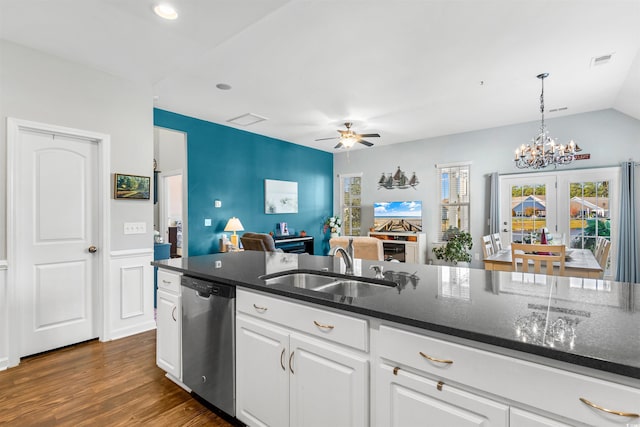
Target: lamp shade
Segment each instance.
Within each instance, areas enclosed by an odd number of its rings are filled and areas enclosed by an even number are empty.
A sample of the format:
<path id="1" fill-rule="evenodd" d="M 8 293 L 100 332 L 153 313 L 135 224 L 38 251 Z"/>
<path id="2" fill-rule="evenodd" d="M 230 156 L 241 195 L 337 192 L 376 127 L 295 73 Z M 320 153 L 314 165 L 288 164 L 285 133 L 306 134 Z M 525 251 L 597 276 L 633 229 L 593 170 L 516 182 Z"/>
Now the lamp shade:
<path id="1" fill-rule="evenodd" d="M 224 229 L 224 231 L 231 231 L 235 232 L 238 231 L 242 231 L 244 230 L 243 226 L 240 221 L 237 217 L 233 217 L 228 220 L 228 221 Z"/>

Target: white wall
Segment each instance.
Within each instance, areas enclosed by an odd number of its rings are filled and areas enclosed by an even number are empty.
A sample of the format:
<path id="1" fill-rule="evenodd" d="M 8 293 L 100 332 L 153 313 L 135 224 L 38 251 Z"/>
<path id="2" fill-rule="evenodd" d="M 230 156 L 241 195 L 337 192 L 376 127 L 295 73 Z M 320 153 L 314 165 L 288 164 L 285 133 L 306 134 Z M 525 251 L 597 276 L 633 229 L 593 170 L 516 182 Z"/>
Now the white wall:
<path id="1" fill-rule="evenodd" d="M 111 173 L 116 172 L 152 176 L 153 134 L 153 96 L 151 86 L 141 86 L 103 72 L 30 49 L 4 40 L 0 40 L 0 174 L 0 266 L 7 257 L 7 219 L 6 214 L 7 198 L 6 177 L 7 147 L 7 117 L 108 134 L 111 142 Z M 151 296 L 145 293 L 144 312 L 137 317 L 121 308 L 127 306 L 127 301 L 116 301 L 106 307 L 105 338 L 120 335 L 126 330 L 139 331 L 153 327 L 152 293 L 153 281 L 150 262 L 153 252 L 153 214 L 152 201 L 117 201 L 109 194 L 110 235 L 105 238 L 110 242 L 110 250 L 118 253 L 118 265 L 123 265 L 122 254 L 133 250 L 132 263 L 139 264 L 139 256 L 147 256 L 146 270 L 140 277 L 151 291 Z M 5 283 L 6 270 L 0 269 L 0 361 L 13 350 L 7 348 L 12 343 L 6 339 L 14 319 L 6 319 L 6 294 L 12 283 Z M 111 274 L 106 291 L 107 295 L 125 295 L 131 285 L 120 283 L 125 275 Z M 123 235 L 123 222 L 146 222 L 147 234 Z M 126 319 L 118 325 L 119 332 L 109 330 L 118 318 Z M 102 266 L 109 272 L 112 265 Z"/>
<path id="2" fill-rule="evenodd" d="M 363 210 L 363 230 L 368 230 L 373 224 L 373 201 L 423 200 L 423 227 L 429 243 L 428 256 L 432 258 L 431 246 L 438 229 L 438 185 L 435 164 L 471 161 L 471 231 L 474 242 L 473 252 L 481 253 L 480 240 L 482 235 L 488 232 L 489 175 L 497 170 L 500 174 L 523 173 L 513 165 L 514 150 L 522 143 L 527 143 L 538 133 L 539 121 L 519 124 L 386 146 L 379 144 L 370 149 L 362 149 L 351 151 L 348 156 L 345 152 L 334 155 L 334 174 L 363 172 L 362 198 Z M 565 168 L 585 168 L 616 165 L 630 158 L 640 162 L 640 121 L 614 110 L 603 110 L 594 112 L 546 120 L 550 135 L 561 141 L 575 140 L 583 149 L 583 153 L 591 153 L 591 159 L 574 162 Z M 416 189 L 392 190 L 378 189 L 377 182 L 383 172 L 394 172 L 398 166 L 409 175 L 415 171 L 420 181 Z M 336 179 L 334 187 L 334 211 L 339 207 L 339 184 Z M 482 268 L 482 261 L 473 261 L 472 267 Z M 638 183 L 640 187 L 640 170 L 638 170 Z"/>

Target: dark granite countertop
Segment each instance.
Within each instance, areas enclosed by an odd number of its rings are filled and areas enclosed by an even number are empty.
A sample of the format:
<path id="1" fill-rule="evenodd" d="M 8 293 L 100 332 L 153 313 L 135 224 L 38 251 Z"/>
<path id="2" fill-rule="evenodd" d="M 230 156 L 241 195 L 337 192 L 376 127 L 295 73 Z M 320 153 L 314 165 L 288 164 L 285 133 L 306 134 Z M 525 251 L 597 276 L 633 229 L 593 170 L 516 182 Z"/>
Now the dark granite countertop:
<path id="1" fill-rule="evenodd" d="M 278 285 L 267 286 L 258 276 L 289 270 L 323 270 L 339 273 L 343 267 L 341 259 L 332 257 L 246 251 L 157 261 L 153 265 L 193 276 L 288 297 L 395 322 L 470 340 L 633 378 L 640 379 L 640 285 L 601 280 L 490 271 L 464 268 L 357 260 L 355 275 L 373 278 L 375 273 L 368 267 L 376 264 L 384 266 L 385 279 L 397 282 L 399 286 L 378 294 L 359 298 L 345 297 Z M 576 337 L 571 341 L 571 325 Z M 539 333 L 546 328 L 545 338 Z M 560 339 L 564 331 L 564 342 Z"/>

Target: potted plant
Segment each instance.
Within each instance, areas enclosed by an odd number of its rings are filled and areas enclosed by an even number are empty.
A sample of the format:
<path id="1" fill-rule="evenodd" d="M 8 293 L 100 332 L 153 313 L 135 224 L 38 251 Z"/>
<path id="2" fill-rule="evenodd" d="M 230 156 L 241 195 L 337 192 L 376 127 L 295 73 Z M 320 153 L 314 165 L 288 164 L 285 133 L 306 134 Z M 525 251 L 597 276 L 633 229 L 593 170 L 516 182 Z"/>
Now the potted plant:
<path id="1" fill-rule="evenodd" d="M 467 263 L 471 262 L 472 258 L 469 252 L 473 245 L 471 234 L 467 232 L 452 228 L 446 231 L 443 236 L 446 241 L 445 245 L 438 247 L 434 247 L 432 250 L 436 257 L 447 262 L 451 262 L 455 265 L 461 262 Z"/>

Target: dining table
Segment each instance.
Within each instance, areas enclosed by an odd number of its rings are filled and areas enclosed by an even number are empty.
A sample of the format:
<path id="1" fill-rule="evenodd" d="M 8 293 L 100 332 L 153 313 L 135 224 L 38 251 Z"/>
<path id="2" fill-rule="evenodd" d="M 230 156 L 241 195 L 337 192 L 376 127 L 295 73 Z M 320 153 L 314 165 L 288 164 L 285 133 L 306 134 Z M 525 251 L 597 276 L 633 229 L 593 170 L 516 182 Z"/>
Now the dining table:
<path id="1" fill-rule="evenodd" d="M 565 265 L 564 276 L 587 278 L 601 278 L 603 274 L 603 270 L 596 259 L 592 251 L 588 249 L 567 249 L 567 254 L 565 258 Z M 512 263 L 511 248 L 508 247 L 484 258 L 484 262 L 485 270 L 504 271 L 513 271 Z"/>

